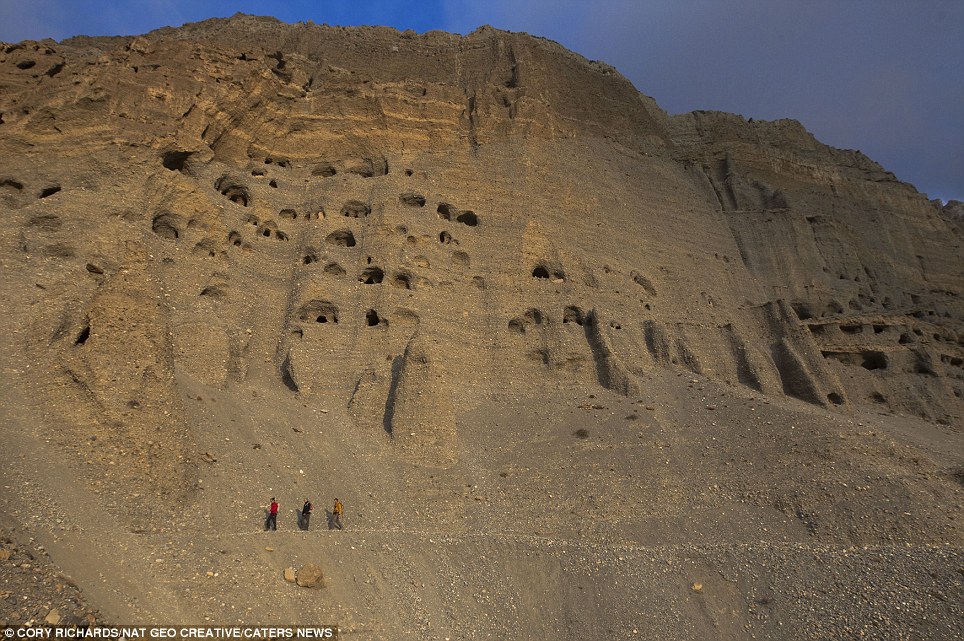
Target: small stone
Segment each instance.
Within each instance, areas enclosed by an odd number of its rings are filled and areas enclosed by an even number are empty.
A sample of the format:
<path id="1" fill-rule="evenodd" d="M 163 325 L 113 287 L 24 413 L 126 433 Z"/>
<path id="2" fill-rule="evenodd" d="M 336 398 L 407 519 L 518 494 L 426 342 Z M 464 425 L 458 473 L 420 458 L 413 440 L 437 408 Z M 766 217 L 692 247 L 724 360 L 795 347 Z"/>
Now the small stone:
<path id="1" fill-rule="evenodd" d="M 695 592 L 701 592 L 703 587 L 701 582 L 694 582 L 691 587 L 691 589 Z"/>
<path id="2" fill-rule="evenodd" d="M 294 583 L 296 580 L 296 573 L 294 567 L 286 567 L 283 572 L 283 576 L 285 581 L 289 583 Z"/>
<path id="3" fill-rule="evenodd" d="M 47 624 L 52 625 L 58 625 L 61 620 L 61 616 L 58 610 L 55 608 L 50 610 L 44 620 Z"/>

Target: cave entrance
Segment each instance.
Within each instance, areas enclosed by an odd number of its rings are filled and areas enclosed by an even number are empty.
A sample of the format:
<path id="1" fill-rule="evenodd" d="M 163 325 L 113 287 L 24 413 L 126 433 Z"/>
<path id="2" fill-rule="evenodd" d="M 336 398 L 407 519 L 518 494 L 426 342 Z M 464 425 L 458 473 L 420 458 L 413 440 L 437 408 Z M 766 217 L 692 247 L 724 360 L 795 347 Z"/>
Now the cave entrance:
<path id="1" fill-rule="evenodd" d="M 326 243 L 336 246 L 347 247 L 353 247 L 357 244 L 353 233 L 349 230 L 339 230 L 334 232 L 333 232 L 326 237 Z"/>
<path id="2" fill-rule="evenodd" d="M 384 276 L 383 270 L 377 267 L 369 267 L 362 271 L 361 275 L 359 277 L 359 281 L 364 284 L 369 285 L 382 283 Z"/>

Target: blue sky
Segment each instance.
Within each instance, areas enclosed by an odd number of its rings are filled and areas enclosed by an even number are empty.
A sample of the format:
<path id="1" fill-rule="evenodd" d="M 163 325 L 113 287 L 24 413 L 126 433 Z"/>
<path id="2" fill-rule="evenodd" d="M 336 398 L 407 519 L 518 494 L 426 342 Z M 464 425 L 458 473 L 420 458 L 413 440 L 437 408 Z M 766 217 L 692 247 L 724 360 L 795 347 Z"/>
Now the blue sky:
<path id="1" fill-rule="evenodd" d="M 423 32 L 435 28 L 464 34 L 483 24 L 548 37 L 589 58 L 607 61 L 672 114 L 698 109 L 719 109 L 758 119 L 797 118 L 822 141 L 838 147 L 859 149 L 931 197 L 964 199 L 964 0 L 427 0 L 423 2 L 396 0 L 207 1 L 195 0 L 0 0 L 0 41 L 48 38 L 58 40 L 74 35 L 134 35 L 159 27 L 241 12 L 274 16 L 289 23 L 303 20 L 340 25 L 377 24 Z"/>

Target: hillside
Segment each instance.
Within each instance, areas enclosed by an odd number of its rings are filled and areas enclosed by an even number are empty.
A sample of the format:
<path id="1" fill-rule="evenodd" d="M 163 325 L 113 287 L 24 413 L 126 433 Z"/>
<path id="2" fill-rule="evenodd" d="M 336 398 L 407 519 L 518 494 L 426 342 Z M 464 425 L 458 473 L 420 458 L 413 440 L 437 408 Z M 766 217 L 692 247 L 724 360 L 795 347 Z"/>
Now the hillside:
<path id="1" fill-rule="evenodd" d="M 964 267 L 959 207 L 932 201 L 859 152 L 828 148 L 793 121 L 764 122 L 712 111 L 670 116 L 613 69 L 542 39 L 483 27 L 468 36 L 295 24 L 237 14 L 140 36 L 18 43 L 0 48 L 0 294 L 3 298 L 2 521 L 13 547 L 40 544 L 84 597 L 75 610 L 117 623 L 337 623 L 348 638 L 607 638 L 690 639 L 952 638 L 961 633 L 964 454 Z M 46 614 L 51 597 L 40 591 L 21 602 L 0 597 L 0 620 L 10 624 Z M 308 562 L 324 568 L 327 587 L 311 591 L 285 582 L 282 570 Z M 347 507 L 345 531 L 328 531 L 324 511 L 337 495 Z M 299 531 L 295 513 L 307 495 L 317 505 L 311 531 Z M 261 531 L 270 496 L 282 502 L 278 533 Z M 8 559 L 1 581 L 24 569 Z"/>

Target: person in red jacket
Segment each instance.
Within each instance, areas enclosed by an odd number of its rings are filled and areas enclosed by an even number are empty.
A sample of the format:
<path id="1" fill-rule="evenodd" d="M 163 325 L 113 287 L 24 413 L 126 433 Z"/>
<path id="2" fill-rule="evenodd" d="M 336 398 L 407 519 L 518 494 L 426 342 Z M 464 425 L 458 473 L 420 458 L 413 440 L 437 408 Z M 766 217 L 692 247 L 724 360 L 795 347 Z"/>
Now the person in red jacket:
<path id="1" fill-rule="evenodd" d="M 277 531 L 277 518 L 279 505 L 276 501 L 275 497 L 272 497 L 268 516 L 265 525 L 265 530 L 271 529 Z"/>

